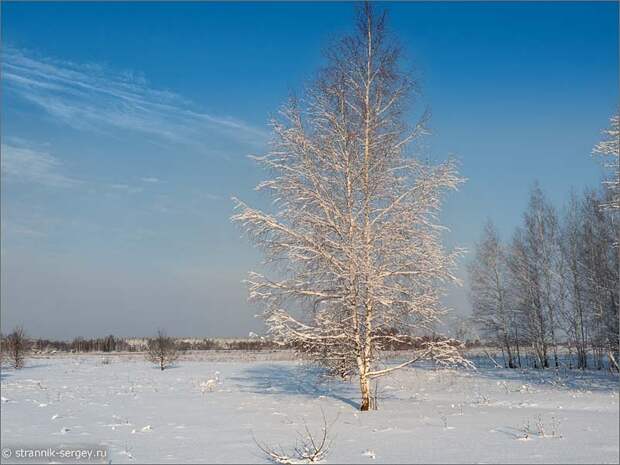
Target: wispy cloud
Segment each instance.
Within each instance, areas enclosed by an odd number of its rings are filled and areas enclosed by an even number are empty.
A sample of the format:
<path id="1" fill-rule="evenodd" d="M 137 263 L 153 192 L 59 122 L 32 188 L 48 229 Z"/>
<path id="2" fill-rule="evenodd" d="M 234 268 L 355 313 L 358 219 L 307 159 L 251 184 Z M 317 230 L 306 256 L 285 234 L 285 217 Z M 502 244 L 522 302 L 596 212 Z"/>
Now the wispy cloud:
<path id="1" fill-rule="evenodd" d="M 145 190 L 141 187 L 132 186 L 127 184 L 117 183 L 119 184 L 111 184 L 109 187 L 114 190 L 128 193 L 132 194 L 135 193 L 139 193 Z"/>
<path id="2" fill-rule="evenodd" d="M 29 226 L 20 224 L 14 224 L 11 222 L 3 221 L 2 225 L 3 235 L 6 237 L 7 234 L 24 237 L 31 238 L 39 238 L 46 237 L 47 233 L 33 228 Z"/>
<path id="3" fill-rule="evenodd" d="M 61 187 L 66 188 L 75 186 L 82 183 L 81 181 L 64 175 L 61 171 L 62 162 L 48 152 L 38 148 L 6 144 L 1 144 L 1 171 L 3 176 L 20 182 L 24 182 L 35 183 L 52 187 Z"/>
<path id="4" fill-rule="evenodd" d="M 145 191 L 144 185 L 154 185 L 160 182 L 160 178 L 152 177 L 139 178 L 143 185 L 135 185 L 125 182 L 113 182 L 89 179 L 79 179 L 65 175 L 63 163 L 58 157 L 51 154 L 47 146 L 38 144 L 22 139 L 10 137 L 7 142 L 0 145 L 1 172 L 3 178 L 12 182 L 33 183 L 58 188 L 88 187 L 90 189 L 102 189 L 107 192 L 134 194 Z"/>
<path id="5" fill-rule="evenodd" d="M 221 136 L 252 145 L 262 145 L 268 137 L 266 131 L 231 117 L 214 116 L 201 111 L 189 101 L 174 93 L 151 88 L 145 78 L 129 72 L 115 72 L 101 65 L 81 64 L 44 57 L 39 57 L 25 51 L 6 46 L 3 50 L 3 79 L 8 91 L 39 107 L 57 120 L 77 129 L 105 132 L 116 129 L 140 132 L 170 142 L 202 145 L 213 135 Z"/>

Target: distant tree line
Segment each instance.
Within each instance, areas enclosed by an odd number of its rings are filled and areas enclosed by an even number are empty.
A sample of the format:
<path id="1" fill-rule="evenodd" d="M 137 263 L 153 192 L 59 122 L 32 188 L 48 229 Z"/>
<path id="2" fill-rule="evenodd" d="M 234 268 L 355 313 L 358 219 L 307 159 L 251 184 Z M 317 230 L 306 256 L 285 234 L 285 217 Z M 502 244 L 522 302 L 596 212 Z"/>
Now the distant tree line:
<path id="1" fill-rule="evenodd" d="M 6 356 L 9 347 L 15 347 L 14 341 L 16 337 L 20 342 L 18 351 L 22 353 L 26 352 L 37 353 L 61 352 L 74 353 L 107 352 L 150 352 L 149 342 L 157 338 L 147 338 L 141 339 L 116 337 L 112 335 L 102 338 L 87 338 L 79 337 L 69 341 L 64 341 L 45 339 L 25 339 L 23 329 L 19 328 L 6 337 L 0 335 L 3 350 Z M 209 350 L 227 350 L 250 351 L 296 349 L 292 344 L 281 344 L 265 338 L 235 339 L 226 340 L 210 338 L 192 339 L 173 338 L 167 337 L 175 342 L 175 347 L 179 352 Z M 442 340 L 441 336 L 431 335 L 407 340 L 401 339 L 387 339 L 381 349 L 388 351 L 419 349 L 429 342 Z M 386 335 L 393 334 L 389 331 L 385 331 Z"/>
<path id="2" fill-rule="evenodd" d="M 32 350 L 35 352 L 41 352 L 53 350 L 63 352 L 135 352 L 144 350 L 144 348 L 134 344 L 130 344 L 126 339 L 116 337 L 110 334 L 109 336 L 101 338 L 93 338 L 89 339 L 80 337 L 75 338 L 70 341 L 61 341 L 45 339 L 36 339 L 32 341 Z"/>
<path id="3" fill-rule="evenodd" d="M 562 357 L 561 348 L 568 349 L 568 366 L 584 369 L 606 367 L 618 371 L 619 333 L 619 257 L 618 239 L 620 235 L 618 184 L 618 118 L 614 117 L 611 128 L 604 133 L 609 137 L 595 147 L 594 154 L 605 154 L 605 166 L 616 170 L 604 181 L 602 190 L 587 190 L 582 194 L 572 193 L 560 213 L 548 200 L 537 183 L 531 190 L 529 202 L 520 225 L 507 243 L 503 243 L 491 221 L 485 226 L 481 241 L 477 244 L 474 258 L 470 265 L 470 292 L 473 309 L 473 320 L 486 340 L 493 342 L 502 349 L 507 367 L 520 367 L 528 364 L 541 368 L 560 365 Z"/>
<path id="4" fill-rule="evenodd" d="M 121 338 L 110 335 L 102 338 L 90 338 L 77 337 L 70 341 L 43 339 L 30 339 L 28 343 L 29 351 L 36 353 L 56 351 L 61 352 L 86 353 L 93 352 L 141 352 L 148 351 L 149 339 L 138 340 L 131 338 Z M 187 340 L 176 338 L 176 345 L 179 351 L 198 350 L 272 350 L 289 348 L 261 338 L 252 339 L 222 340 L 208 338 Z M 0 337 L 4 351 L 8 350 L 11 335 Z"/>

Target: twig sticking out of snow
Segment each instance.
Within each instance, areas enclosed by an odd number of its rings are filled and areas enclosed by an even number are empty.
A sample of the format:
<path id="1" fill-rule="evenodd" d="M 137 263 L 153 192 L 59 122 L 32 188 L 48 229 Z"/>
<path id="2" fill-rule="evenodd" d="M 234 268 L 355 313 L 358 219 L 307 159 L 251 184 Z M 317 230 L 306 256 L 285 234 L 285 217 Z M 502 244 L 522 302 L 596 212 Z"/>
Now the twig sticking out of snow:
<path id="1" fill-rule="evenodd" d="M 323 425 L 320 435 L 313 435 L 304 419 L 304 432 L 297 432 L 299 439 L 293 449 L 287 452 L 282 446 L 274 447 L 260 443 L 254 438 L 253 439 L 257 446 L 272 462 L 285 465 L 296 464 L 318 463 L 323 461 L 329 453 L 333 440 L 330 436 L 329 430 L 335 422 L 337 418 L 330 424 L 327 422 L 324 411 L 321 409 Z"/>
<path id="2" fill-rule="evenodd" d="M 202 394 L 205 394 L 206 392 L 210 392 L 214 391 L 217 385 L 220 384 L 220 372 L 216 370 L 214 378 L 209 379 L 206 381 L 200 382 L 199 386 Z"/>
<path id="3" fill-rule="evenodd" d="M 536 430 L 531 429 L 529 417 L 526 423 L 521 429 L 523 433 L 523 437 L 519 438 L 521 440 L 528 440 L 531 436 L 535 435 L 541 438 L 553 438 L 562 439 L 562 436 L 559 431 L 559 420 L 554 416 L 552 416 L 551 421 L 551 432 L 550 434 L 546 432 L 546 426 L 541 415 L 538 415 L 536 419 Z"/>
<path id="4" fill-rule="evenodd" d="M 375 451 L 369 449 L 362 453 L 362 455 L 370 458 L 374 460 L 375 458 L 376 460 L 376 455 Z"/>

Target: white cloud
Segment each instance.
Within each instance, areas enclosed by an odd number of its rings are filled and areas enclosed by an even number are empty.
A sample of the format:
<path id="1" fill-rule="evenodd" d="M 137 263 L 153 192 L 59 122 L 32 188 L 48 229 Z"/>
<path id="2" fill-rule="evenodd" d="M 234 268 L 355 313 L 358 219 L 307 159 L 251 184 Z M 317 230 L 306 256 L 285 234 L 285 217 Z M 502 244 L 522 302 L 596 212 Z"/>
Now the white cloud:
<path id="1" fill-rule="evenodd" d="M 3 178 L 12 182 L 33 183 L 50 187 L 67 188 L 78 187 L 102 188 L 110 192 L 133 194 L 144 192 L 144 187 L 139 185 L 132 185 L 126 182 L 116 182 L 96 181 L 71 177 L 63 173 L 63 164 L 61 160 L 49 152 L 47 145 L 34 143 L 23 139 L 11 137 L 8 142 L 0 145 L 1 172 Z M 162 182 L 158 177 L 144 177 L 139 180 L 146 184 L 154 184 Z"/>
<path id="2" fill-rule="evenodd" d="M 45 151 L 31 147 L 3 144 L 1 146 L 1 171 L 3 176 L 9 179 L 21 182 L 28 182 L 35 183 L 52 187 L 61 187 L 66 188 L 75 186 L 82 183 L 81 181 L 68 177 L 61 173 L 60 169 L 62 165 L 59 159 Z"/>
<path id="3" fill-rule="evenodd" d="M 8 91 L 39 107 L 58 121 L 77 129 L 104 132 L 115 130 L 137 131 L 167 142 L 182 143 L 205 146 L 214 135 L 253 145 L 263 145 L 268 136 L 266 131 L 231 117 L 214 116 L 200 111 L 190 102 L 175 93 L 151 88 L 145 79 L 128 72 L 121 73 L 112 71 L 100 65 L 80 64 L 35 56 L 24 51 L 9 47 L 3 47 L 3 79 Z"/>
<path id="4" fill-rule="evenodd" d="M 120 191 L 132 194 L 135 193 L 139 193 L 143 191 L 142 187 L 131 186 L 127 184 L 123 184 L 119 183 L 120 184 L 111 184 L 109 187 L 114 190 L 119 191 Z"/>

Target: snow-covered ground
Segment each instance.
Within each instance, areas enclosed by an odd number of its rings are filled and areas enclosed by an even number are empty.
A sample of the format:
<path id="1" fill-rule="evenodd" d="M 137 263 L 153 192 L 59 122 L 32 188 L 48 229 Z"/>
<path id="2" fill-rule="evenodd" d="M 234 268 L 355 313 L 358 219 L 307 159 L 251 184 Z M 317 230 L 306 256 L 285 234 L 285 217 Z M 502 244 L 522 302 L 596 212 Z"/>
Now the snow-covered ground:
<path id="1" fill-rule="evenodd" d="M 330 424 L 333 443 L 326 463 L 528 462 L 619 463 L 619 401 L 617 376 L 601 373 L 519 371 L 487 368 L 472 371 L 434 370 L 428 367 L 407 368 L 380 382 L 380 410 L 363 413 L 357 411 L 358 394 L 356 384 L 324 379 L 318 371 L 291 360 L 274 360 L 265 355 L 251 358 L 242 354 L 232 358 L 195 354 L 193 360 L 179 361 L 178 366 L 162 372 L 144 361 L 140 356 L 58 356 L 28 360 L 30 365 L 19 371 L 2 369 L 1 429 L 3 446 L 97 444 L 108 446 L 111 463 L 268 463 L 254 442 L 292 447 L 307 421 L 310 431 L 321 432 L 323 410 Z M 219 373 L 212 391 L 204 386 Z"/>

